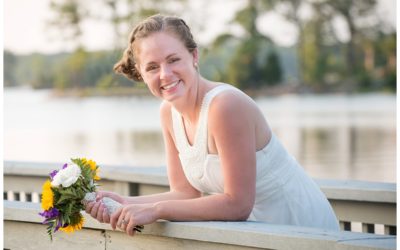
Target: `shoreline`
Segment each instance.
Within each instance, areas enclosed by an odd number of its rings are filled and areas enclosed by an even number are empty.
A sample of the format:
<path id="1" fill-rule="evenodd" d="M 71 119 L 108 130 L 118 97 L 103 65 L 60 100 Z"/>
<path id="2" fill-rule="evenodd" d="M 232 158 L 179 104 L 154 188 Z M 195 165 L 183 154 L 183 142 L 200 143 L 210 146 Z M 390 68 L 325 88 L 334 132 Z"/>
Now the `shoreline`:
<path id="1" fill-rule="evenodd" d="M 48 89 L 34 89 L 28 86 L 5 87 L 3 91 L 7 91 L 7 89 L 24 89 L 34 91 L 41 91 L 43 90 L 48 91 L 50 96 L 56 98 L 63 98 L 74 97 L 78 98 L 95 97 L 151 97 L 152 95 L 148 89 L 143 83 L 134 87 L 120 87 L 108 88 L 108 89 L 92 87 L 88 88 L 74 88 L 61 90 L 52 88 Z M 287 95 L 318 95 L 322 96 L 327 95 L 367 95 L 372 94 L 393 95 L 397 94 L 389 91 L 338 91 L 314 91 L 310 88 L 306 86 L 301 86 L 289 85 L 284 85 L 263 87 L 258 89 L 247 89 L 241 90 L 252 98 L 267 97 L 277 97 Z"/>

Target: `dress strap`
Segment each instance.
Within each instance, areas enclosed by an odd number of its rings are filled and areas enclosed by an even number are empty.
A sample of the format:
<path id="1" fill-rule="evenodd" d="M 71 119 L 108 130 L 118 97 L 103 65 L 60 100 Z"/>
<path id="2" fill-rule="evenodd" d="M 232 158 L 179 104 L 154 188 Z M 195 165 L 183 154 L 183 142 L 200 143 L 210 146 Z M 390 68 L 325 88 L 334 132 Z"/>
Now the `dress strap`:
<path id="1" fill-rule="evenodd" d="M 187 140 L 187 138 L 184 130 L 183 129 L 182 122 L 182 118 L 180 113 L 173 107 L 171 107 L 171 113 L 173 126 L 173 130 L 175 139 L 176 146 L 179 152 L 182 152 L 185 148 L 184 140 Z"/>
<path id="2" fill-rule="evenodd" d="M 197 134 L 197 138 L 196 138 L 198 145 L 205 154 L 208 154 L 208 114 L 209 108 L 214 97 L 221 93 L 222 92 L 231 89 L 237 89 L 232 86 L 228 84 L 221 84 L 207 92 L 203 100 L 201 109 L 199 117 L 199 121 Z"/>
<path id="3" fill-rule="evenodd" d="M 173 107 L 171 107 L 171 111 L 173 126 L 174 136 L 175 134 L 176 146 L 180 153 L 184 153 L 202 155 L 206 156 L 208 152 L 208 147 L 207 140 L 208 132 L 207 128 L 208 118 L 208 110 L 213 98 L 223 91 L 230 89 L 236 89 L 230 85 L 226 84 L 222 84 L 216 87 L 215 87 L 206 93 L 202 101 L 197 129 L 195 135 L 194 141 L 192 146 L 189 144 L 184 128 L 182 117 L 180 113 Z"/>

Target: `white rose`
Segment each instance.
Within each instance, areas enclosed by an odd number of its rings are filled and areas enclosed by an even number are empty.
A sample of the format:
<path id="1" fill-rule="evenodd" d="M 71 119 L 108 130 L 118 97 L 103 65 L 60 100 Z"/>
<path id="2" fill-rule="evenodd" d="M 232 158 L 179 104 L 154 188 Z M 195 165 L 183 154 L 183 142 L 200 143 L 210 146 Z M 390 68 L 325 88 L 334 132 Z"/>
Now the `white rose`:
<path id="1" fill-rule="evenodd" d="M 52 182 L 51 183 L 52 186 L 57 186 L 61 185 L 64 187 L 68 187 L 75 183 L 81 174 L 81 170 L 79 166 L 78 166 L 74 164 L 73 165 L 69 165 L 65 168 L 60 170 L 54 177 Z"/>

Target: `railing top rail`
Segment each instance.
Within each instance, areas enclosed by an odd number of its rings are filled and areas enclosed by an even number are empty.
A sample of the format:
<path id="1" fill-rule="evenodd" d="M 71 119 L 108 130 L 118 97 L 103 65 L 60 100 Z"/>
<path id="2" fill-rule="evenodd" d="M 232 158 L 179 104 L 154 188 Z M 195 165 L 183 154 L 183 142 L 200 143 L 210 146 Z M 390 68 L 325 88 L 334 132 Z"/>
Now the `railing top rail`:
<path id="1" fill-rule="evenodd" d="M 159 221 L 145 227 L 143 234 L 190 240 L 203 241 L 232 245 L 273 249 L 367 249 L 396 249 L 396 237 L 361 233 L 331 231 L 309 228 L 291 226 L 275 225 L 265 223 L 253 222 L 173 222 Z M 41 219 L 37 214 L 40 209 L 40 205 L 32 203 L 4 201 L 4 221 L 16 221 L 34 223 L 41 223 Z M 99 223 L 89 216 L 85 214 L 85 228 L 105 230 L 112 230 L 109 225 Z M 126 237 L 127 242 L 133 238 Z"/>
<path id="2" fill-rule="evenodd" d="M 396 183 L 386 183 L 365 181 L 345 180 L 330 180 L 314 179 L 329 199 L 344 200 L 391 203 L 396 203 Z M 103 165 L 100 173 L 103 179 L 136 183 L 159 185 L 168 185 L 168 180 L 165 167 L 133 167 L 125 166 Z M 49 172 L 62 166 L 62 163 L 46 163 L 30 162 L 8 161 L 4 161 L 4 175 L 33 176 L 47 177 Z"/>

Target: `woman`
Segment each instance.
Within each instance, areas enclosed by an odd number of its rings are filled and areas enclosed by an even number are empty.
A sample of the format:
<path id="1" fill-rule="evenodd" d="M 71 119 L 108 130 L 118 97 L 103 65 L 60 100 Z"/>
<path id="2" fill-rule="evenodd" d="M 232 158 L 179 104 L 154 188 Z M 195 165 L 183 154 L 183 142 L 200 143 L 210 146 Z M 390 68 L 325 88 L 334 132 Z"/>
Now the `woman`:
<path id="1" fill-rule="evenodd" d="M 228 84 L 213 82 L 202 77 L 198 70 L 198 50 L 189 28 L 184 21 L 178 18 L 159 15 L 155 15 L 146 19 L 136 26 L 130 36 L 129 44 L 120 62 L 115 65 L 114 70 L 135 81 L 144 81 L 153 95 L 163 100 L 160 110 L 162 128 L 166 149 L 167 166 L 170 185 L 170 192 L 146 196 L 124 197 L 112 192 L 98 192 L 97 200 L 107 196 L 123 204 L 122 208 L 110 216 L 101 202 L 92 202 L 87 205 L 86 211 L 101 222 L 110 222 L 113 228 L 118 227 L 133 236 L 135 226 L 152 223 L 159 219 L 175 221 L 192 221 L 209 220 L 240 221 L 247 220 L 262 221 L 277 224 L 288 224 L 338 230 L 338 225 L 335 215 L 326 198 L 312 179 L 308 177 L 293 157 L 289 155 L 272 132 L 264 117 L 253 100 L 244 93 Z M 202 196 L 204 192 L 212 195 Z"/>

